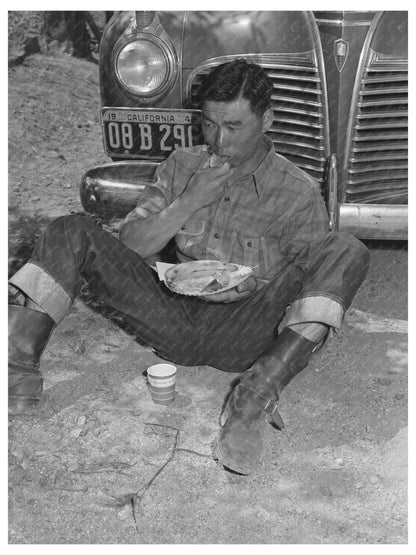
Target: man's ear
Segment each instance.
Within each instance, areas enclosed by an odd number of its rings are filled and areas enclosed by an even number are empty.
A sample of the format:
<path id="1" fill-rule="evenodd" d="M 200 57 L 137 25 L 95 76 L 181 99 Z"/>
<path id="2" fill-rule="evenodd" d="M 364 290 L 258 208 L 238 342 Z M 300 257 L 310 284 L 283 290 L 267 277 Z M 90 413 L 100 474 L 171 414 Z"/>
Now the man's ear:
<path id="1" fill-rule="evenodd" d="M 263 122 L 262 131 L 264 133 L 269 130 L 273 123 L 274 117 L 273 109 L 269 107 L 264 113 L 262 117 Z"/>

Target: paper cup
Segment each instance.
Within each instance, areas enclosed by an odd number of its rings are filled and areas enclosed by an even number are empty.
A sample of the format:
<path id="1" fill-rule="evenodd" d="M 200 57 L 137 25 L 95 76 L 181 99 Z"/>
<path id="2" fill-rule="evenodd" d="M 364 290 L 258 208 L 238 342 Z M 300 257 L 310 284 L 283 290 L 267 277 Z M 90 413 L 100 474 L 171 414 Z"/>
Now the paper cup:
<path id="1" fill-rule="evenodd" d="M 176 372 L 177 370 L 175 366 L 171 364 L 162 363 L 151 366 L 147 369 L 147 377 L 152 399 L 155 404 L 168 405 L 174 401 L 175 397 L 175 388 Z"/>

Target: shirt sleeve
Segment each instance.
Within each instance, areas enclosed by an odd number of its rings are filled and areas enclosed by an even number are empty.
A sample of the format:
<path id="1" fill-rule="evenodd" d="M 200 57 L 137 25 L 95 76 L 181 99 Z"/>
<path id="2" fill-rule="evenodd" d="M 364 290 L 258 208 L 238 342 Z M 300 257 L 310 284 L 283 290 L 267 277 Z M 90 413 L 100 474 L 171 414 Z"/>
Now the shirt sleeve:
<path id="1" fill-rule="evenodd" d="M 129 222 L 136 219 L 143 219 L 160 212 L 168 206 L 173 200 L 173 179 L 176 163 L 175 152 L 169 158 L 161 163 L 156 170 L 154 183 L 147 185 L 140 198 L 137 205 L 132 211 L 128 213 L 121 225 L 120 230 Z"/>

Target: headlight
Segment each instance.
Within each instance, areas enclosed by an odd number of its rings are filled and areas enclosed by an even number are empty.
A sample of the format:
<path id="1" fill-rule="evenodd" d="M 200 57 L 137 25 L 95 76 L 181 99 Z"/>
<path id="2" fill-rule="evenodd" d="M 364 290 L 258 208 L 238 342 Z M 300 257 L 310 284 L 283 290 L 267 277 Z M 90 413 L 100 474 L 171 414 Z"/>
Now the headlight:
<path id="1" fill-rule="evenodd" d="M 171 82 L 174 78 L 173 71 L 173 57 L 170 51 L 163 42 L 159 41 L 155 38 L 149 39 L 142 36 L 126 44 L 121 48 L 116 57 L 115 64 L 117 77 L 122 86 L 134 94 L 142 96 L 154 96 L 161 93 Z"/>

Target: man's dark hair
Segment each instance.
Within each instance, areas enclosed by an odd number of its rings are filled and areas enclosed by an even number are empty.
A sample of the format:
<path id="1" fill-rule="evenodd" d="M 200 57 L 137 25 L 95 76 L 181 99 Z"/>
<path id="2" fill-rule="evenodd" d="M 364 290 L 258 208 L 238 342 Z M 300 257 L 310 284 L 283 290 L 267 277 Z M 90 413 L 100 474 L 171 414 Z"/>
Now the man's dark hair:
<path id="1" fill-rule="evenodd" d="M 267 109 L 271 107 L 271 96 L 273 88 L 273 82 L 262 68 L 257 64 L 248 62 L 242 58 L 238 58 L 232 61 L 222 64 L 212 69 L 203 79 L 197 92 L 198 103 L 201 109 L 205 101 L 224 102 L 231 102 L 241 97 L 247 99 L 250 103 L 252 112 L 261 117 Z"/>

